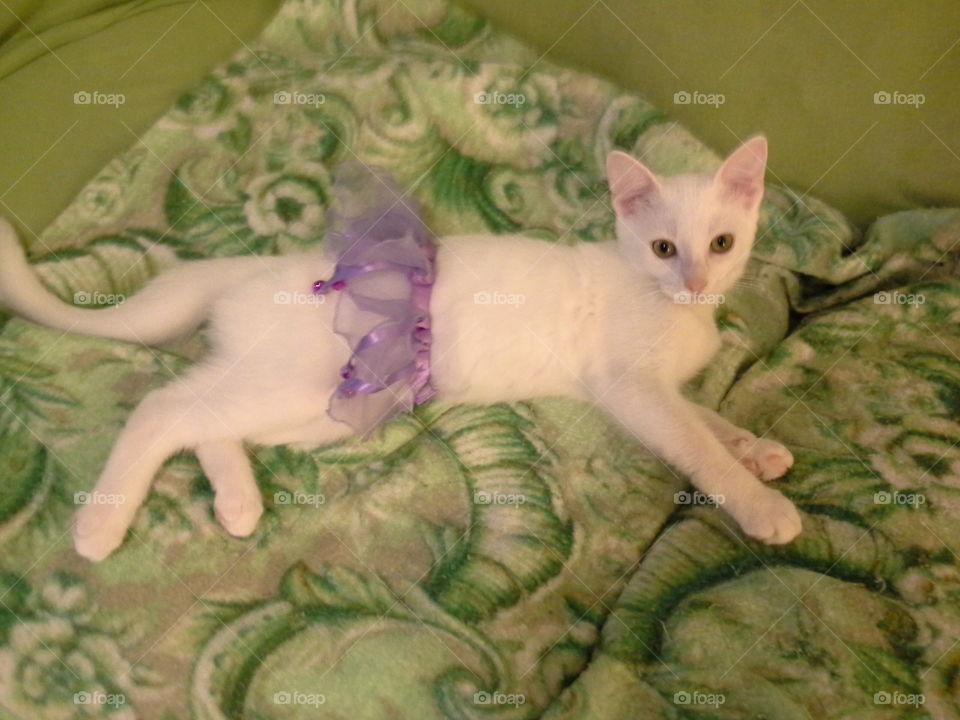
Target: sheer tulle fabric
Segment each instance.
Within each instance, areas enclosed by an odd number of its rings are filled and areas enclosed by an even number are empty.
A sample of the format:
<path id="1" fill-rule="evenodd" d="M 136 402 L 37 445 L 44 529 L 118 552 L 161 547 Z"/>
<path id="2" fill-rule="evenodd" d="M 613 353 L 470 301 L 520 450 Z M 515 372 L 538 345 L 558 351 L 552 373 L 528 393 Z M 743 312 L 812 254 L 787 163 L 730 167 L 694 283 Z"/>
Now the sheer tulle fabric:
<path id="1" fill-rule="evenodd" d="M 333 327 L 352 347 L 351 359 L 341 371 L 342 380 L 330 400 L 327 412 L 336 420 L 347 423 L 364 435 L 401 412 L 408 411 L 436 394 L 430 382 L 430 357 L 431 333 L 429 304 L 434 278 L 435 247 L 430 233 L 421 220 L 414 200 L 403 195 L 386 175 L 351 163 L 338 172 L 331 223 L 333 228 L 327 237 L 328 250 L 336 264 L 334 276 L 314 283 L 314 293 L 328 295 L 337 302 Z"/>

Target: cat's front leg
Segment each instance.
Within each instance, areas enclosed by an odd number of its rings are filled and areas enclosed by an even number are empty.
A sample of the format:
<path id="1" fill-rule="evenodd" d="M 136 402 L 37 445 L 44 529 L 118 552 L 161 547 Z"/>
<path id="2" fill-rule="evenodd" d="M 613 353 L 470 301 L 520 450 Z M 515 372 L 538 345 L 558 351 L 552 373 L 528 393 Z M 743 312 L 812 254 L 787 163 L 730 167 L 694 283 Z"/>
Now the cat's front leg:
<path id="1" fill-rule="evenodd" d="M 801 518 L 794 504 L 779 492 L 764 485 L 730 454 L 707 425 L 693 405 L 677 391 L 651 385 L 621 381 L 610 387 L 596 389 L 604 407 L 647 447 L 668 463 L 685 473 L 700 491 L 717 499 L 718 504 L 736 520 L 745 534 L 769 544 L 784 544 L 794 539 L 801 530 Z"/>
<path id="2" fill-rule="evenodd" d="M 699 405 L 693 404 L 698 414 L 725 448 L 741 463 L 756 476 L 763 481 L 769 481 L 783 476 L 793 465 L 794 459 L 790 451 L 777 441 L 757 436 L 748 430 L 738 427 L 713 410 Z"/>

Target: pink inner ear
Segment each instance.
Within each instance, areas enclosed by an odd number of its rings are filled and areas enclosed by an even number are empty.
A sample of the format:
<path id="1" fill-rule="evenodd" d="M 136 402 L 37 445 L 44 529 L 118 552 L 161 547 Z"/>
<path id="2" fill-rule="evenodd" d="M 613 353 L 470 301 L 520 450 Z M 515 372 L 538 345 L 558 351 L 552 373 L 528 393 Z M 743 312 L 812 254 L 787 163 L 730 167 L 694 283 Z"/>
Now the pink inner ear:
<path id="1" fill-rule="evenodd" d="M 763 189 L 762 181 L 758 182 L 753 178 L 732 178 L 725 180 L 724 184 L 730 193 L 735 195 L 752 204 L 758 201 L 762 195 Z"/>
<path id="2" fill-rule="evenodd" d="M 749 206 L 758 204 L 763 194 L 763 182 L 767 153 L 767 147 L 765 139 L 760 137 L 749 140 L 731 154 L 724 163 L 718 172 L 717 179 L 727 191 L 742 199 Z"/>
<path id="3" fill-rule="evenodd" d="M 626 217 L 634 214 L 642 207 L 650 204 L 653 194 L 649 192 L 642 192 L 631 195 L 615 197 L 613 199 L 613 205 L 617 214 Z"/>
<path id="4" fill-rule="evenodd" d="M 607 159 L 607 174 L 615 209 L 618 214 L 624 216 L 632 214 L 638 206 L 649 203 L 658 190 L 658 184 L 653 174 L 641 163 L 625 153 L 614 151 Z"/>

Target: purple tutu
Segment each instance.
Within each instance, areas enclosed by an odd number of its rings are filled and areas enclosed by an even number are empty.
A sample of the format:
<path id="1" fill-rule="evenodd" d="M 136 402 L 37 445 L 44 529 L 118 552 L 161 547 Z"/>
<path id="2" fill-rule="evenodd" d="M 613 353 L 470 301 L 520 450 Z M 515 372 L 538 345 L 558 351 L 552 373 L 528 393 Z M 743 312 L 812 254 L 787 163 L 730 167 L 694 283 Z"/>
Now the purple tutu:
<path id="1" fill-rule="evenodd" d="M 333 277 L 313 283 L 314 294 L 337 293 L 333 330 L 345 338 L 353 353 L 341 372 L 342 380 L 330 400 L 328 412 L 333 419 L 347 423 L 364 435 L 396 415 L 430 399 L 436 392 L 430 383 L 430 358 L 431 330 L 429 307 L 434 277 L 435 246 L 431 234 L 420 219 L 416 202 L 403 194 L 387 176 L 351 162 L 338 169 L 331 223 L 333 230 L 326 235 L 327 248 L 336 265 Z"/>

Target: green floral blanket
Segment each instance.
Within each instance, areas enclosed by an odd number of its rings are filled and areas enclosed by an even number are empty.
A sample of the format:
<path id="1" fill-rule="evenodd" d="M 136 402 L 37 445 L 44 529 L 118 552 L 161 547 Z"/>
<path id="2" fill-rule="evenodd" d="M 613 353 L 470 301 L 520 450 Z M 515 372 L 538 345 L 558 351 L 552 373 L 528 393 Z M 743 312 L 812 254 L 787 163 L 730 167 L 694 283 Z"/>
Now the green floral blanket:
<path id="1" fill-rule="evenodd" d="M 952 718 L 960 705 L 960 447 L 960 294 L 957 277 L 960 211 L 932 210 L 885 217 L 862 236 L 825 205 L 771 184 L 750 278 L 720 309 L 724 349 L 689 392 L 744 426 L 788 444 L 797 464 L 778 485 L 803 508 L 805 533 L 788 547 L 764 547 L 741 537 L 726 516 L 590 406 L 554 397 L 486 407 L 427 404 L 371 438 L 304 453 L 287 448 L 252 449 L 267 510 L 252 539 L 229 538 L 212 517 L 212 491 L 191 454 L 167 462 L 121 550 L 99 565 L 75 556 L 68 537 L 72 514 L 92 487 L 122 424 L 139 399 L 203 353 L 203 337 L 160 351 L 62 334 L 0 315 L 0 717 L 20 720 L 102 718 L 582 719 L 657 718 Z M 351 158 L 384 167 L 419 199 L 436 233 L 523 231 L 551 242 L 593 242 L 613 234 L 602 160 L 613 147 L 636 153 L 662 173 L 714 168 L 718 158 L 644 100 L 590 77 L 555 67 L 444 0 L 288 0 L 261 38 L 189 93 L 125 154 L 111 163 L 41 237 L 25 239 L 39 274 L 62 297 L 87 306 L 117 303 L 177 258 L 283 253 L 321 241 L 333 168 Z"/>

